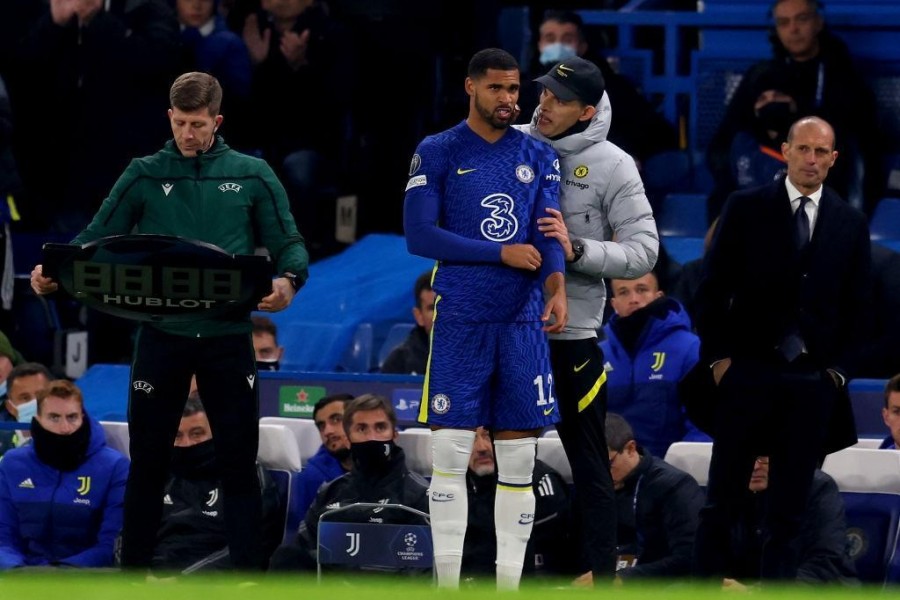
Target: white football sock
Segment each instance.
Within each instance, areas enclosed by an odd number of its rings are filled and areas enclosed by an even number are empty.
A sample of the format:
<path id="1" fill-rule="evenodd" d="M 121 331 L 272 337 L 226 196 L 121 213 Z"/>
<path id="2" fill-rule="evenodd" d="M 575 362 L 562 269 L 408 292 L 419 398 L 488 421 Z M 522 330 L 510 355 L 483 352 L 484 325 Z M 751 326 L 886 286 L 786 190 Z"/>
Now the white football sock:
<path id="1" fill-rule="evenodd" d="M 518 589 L 523 567 L 526 548 L 534 524 L 535 500 L 532 483 L 537 438 L 524 438 L 513 440 L 495 440 L 495 446 L 498 480 L 495 503 L 495 523 L 497 539 L 497 555 L 496 566 L 497 586 L 498 590 L 514 590 Z"/>
<path id="2" fill-rule="evenodd" d="M 448 429 L 441 429 L 432 432 L 433 470 L 429 493 L 429 505 L 435 562 L 439 588 L 459 588 L 462 555 L 468 516 L 468 502 L 465 476 L 475 437 L 475 431 Z"/>

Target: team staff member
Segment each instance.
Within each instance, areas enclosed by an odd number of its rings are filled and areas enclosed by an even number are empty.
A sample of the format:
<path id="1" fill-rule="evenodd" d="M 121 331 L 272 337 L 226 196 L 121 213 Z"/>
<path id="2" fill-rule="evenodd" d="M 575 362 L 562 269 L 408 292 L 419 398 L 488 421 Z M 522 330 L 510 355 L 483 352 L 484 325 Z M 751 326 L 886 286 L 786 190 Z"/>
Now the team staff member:
<path id="1" fill-rule="evenodd" d="M 771 456 L 767 508 L 763 521 L 768 536 L 761 552 L 761 579 L 796 580 L 801 557 L 794 542 L 800 532 L 816 467 L 825 454 L 856 444 L 857 438 L 846 382 L 856 371 L 870 313 L 870 241 L 866 218 L 823 183 L 838 157 L 833 127 L 819 117 L 804 117 L 792 125 L 782 149 L 788 174 L 767 185 L 731 193 L 725 205 L 703 265 L 703 274 L 697 294 L 697 329 L 701 339 L 701 363 L 715 382 L 714 439 L 705 507 L 702 512 L 695 547 L 695 574 L 718 579 L 733 568 L 729 534 L 740 516 L 739 507 L 758 456 Z"/>
<path id="2" fill-rule="evenodd" d="M 596 581 L 611 580 L 614 571 L 616 542 L 615 501 L 604 430 L 607 396 L 603 354 L 596 341 L 597 331 L 601 326 L 606 299 L 605 278 L 635 279 L 652 270 L 660 247 L 655 222 L 637 167 L 631 156 L 606 139 L 612 118 L 602 73 L 592 62 L 576 57 L 559 62 L 537 81 L 545 86 L 530 125 L 523 127 L 528 133 L 551 144 L 559 156 L 561 177 L 560 192 L 561 212 L 551 210 L 539 221 L 544 234 L 559 241 L 564 250 L 566 262 L 566 293 L 570 309 L 569 321 L 563 332 L 550 335 L 550 354 L 562 421 L 556 425 L 572 468 L 577 512 L 585 539 L 585 553 Z"/>
<path id="3" fill-rule="evenodd" d="M 497 468 L 497 584 L 501 589 L 518 588 L 535 508 L 532 480 L 537 433 L 558 419 L 545 332 L 562 330 L 567 318 L 561 245 L 537 232 L 537 220 L 549 208 L 558 208 L 559 174 L 552 148 L 511 128 L 521 79 L 516 59 L 501 49 L 485 49 L 473 55 L 464 85 L 470 100 L 468 117 L 453 128 L 422 140 L 413 157 L 404 205 L 404 226 L 409 252 L 439 261 L 432 282 L 437 298 L 420 420 L 432 426 L 434 450 L 430 508 L 438 583 L 441 587 L 458 587 L 468 508 L 465 476 L 478 425 L 494 430 Z M 542 287 L 547 291 L 547 302 L 543 302 Z"/>
<path id="4" fill-rule="evenodd" d="M 175 436 L 194 372 L 200 393 L 207 399 L 206 409 L 214 435 L 218 474 L 223 489 L 230 553 L 236 568 L 256 568 L 263 563 L 259 553 L 260 491 L 255 464 L 258 442 L 258 406 L 257 375 L 249 314 L 175 323 L 144 324 L 138 332 L 132 364 L 129 412 L 131 465 L 125 502 L 122 559 L 123 567 L 149 567 L 161 515 L 163 492 Z M 133 232 L 180 236 L 214 244 L 233 254 L 254 254 L 257 234 L 272 256 L 281 276 L 273 280 L 271 294 L 261 299 L 257 309 L 272 312 L 286 308 L 307 276 L 308 255 L 289 210 L 286 193 L 268 164 L 230 149 L 216 132 L 224 118 L 219 112 L 223 94 L 219 82 L 208 74 L 193 72 L 181 75 L 171 87 L 169 117 L 174 138 L 158 153 L 133 161 L 119 179 L 89 226 L 72 241 L 79 245 L 107 236 Z M 32 272 L 31 286 L 39 295 L 56 290 L 57 284 L 44 276 L 39 265 Z"/>

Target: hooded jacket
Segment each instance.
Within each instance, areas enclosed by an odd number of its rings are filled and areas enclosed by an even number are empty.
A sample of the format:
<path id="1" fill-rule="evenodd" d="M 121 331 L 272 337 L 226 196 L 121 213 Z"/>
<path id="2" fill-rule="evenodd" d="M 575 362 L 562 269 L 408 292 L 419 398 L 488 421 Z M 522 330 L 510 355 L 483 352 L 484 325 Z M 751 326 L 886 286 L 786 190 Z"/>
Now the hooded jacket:
<path id="1" fill-rule="evenodd" d="M 608 411 L 620 414 L 631 424 L 637 440 L 653 455 L 662 458 L 672 442 L 683 440 L 689 432 L 699 435 L 684 415 L 678 392 L 678 383 L 699 361 L 700 340 L 692 331 L 690 319 L 684 307 L 674 298 L 662 297 L 624 318 L 614 314 L 604 329 L 607 339 L 600 343 L 604 356 L 608 390 Z M 639 331 L 636 335 L 625 331 L 633 324 L 637 324 Z M 638 320 L 644 320 L 642 328 Z"/>
<path id="2" fill-rule="evenodd" d="M 539 108 L 535 111 L 530 125 L 516 126 L 537 139 L 550 144 L 559 156 L 561 181 L 559 201 L 570 238 L 583 240 L 585 252 L 580 259 L 567 265 L 566 280 L 569 320 L 564 332 L 549 336 L 554 339 L 586 339 L 594 337 L 601 326 L 606 300 L 606 289 L 603 278 L 636 278 L 648 272 L 655 265 L 659 248 L 659 239 L 654 218 L 636 164 L 630 155 L 606 139 L 611 121 L 611 108 L 605 92 L 597 106 L 597 111 L 584 131 L 551 140 L 540 134 L 537 127 Z"/>
<path id="3" fill-rule="evenodd" d="M 0 463 L 0 569 L 28 566 L 51 565 L 78 567 L 109 567 L 113 565 L 114 544 L 122 526 L 125 485 L 129 469 L 129 460 L 119 452 L 107 446 L 104 432 L 99 422 L 86 415 L 82 427 L 90 426 L 90 439 L 85 461 L 72 472 L 60 471 L 38 460 L 33 442 L 7 452 Z"/>

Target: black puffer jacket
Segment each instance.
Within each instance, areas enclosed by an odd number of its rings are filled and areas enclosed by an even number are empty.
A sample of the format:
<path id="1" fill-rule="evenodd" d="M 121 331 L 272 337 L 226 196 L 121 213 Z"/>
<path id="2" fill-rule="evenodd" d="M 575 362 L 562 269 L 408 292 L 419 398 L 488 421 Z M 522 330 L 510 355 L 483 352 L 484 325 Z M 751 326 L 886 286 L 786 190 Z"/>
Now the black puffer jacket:
<path id="1" fill-rule="evenodd" d="M 689 574 L 699 513 L 704 501 L 703 492 L 694 478 L 640 448 L 641 462 L 626 479 L 624 487 L 616 492 L 617 504 L 619 553 L 636 555 L 638 559 L 636 566 L 617 571 L 622 578 L 637 577 L 671 577 Z"/>
<path id="2" fill-rule="evenodd" d="M 295 538 L 279 547 L 270 561 L 270 570 L 315 570 L 317 566 L 318 519 L 325 511 L 358 503 L 400 504 L 427 513 L 429 509 L 427 492 L 428 488 L 427 480 L 407 468 L 403 449 L 394 446 L 389 468 L 383 473 L 373 474 L 362 473 L 355 465 L 352 471 L 325 484 L 320 488 L 301 525 Z M 369 522 L 373 517 L 378 520 L 381 516 L 375 514 L 379 509 L 367 509 L 346 512 L 342 520 L 353 522 Z M 405 516 L 400 514 L 396 519 L 392 515 L 392 522 L 397 522 Z"/>

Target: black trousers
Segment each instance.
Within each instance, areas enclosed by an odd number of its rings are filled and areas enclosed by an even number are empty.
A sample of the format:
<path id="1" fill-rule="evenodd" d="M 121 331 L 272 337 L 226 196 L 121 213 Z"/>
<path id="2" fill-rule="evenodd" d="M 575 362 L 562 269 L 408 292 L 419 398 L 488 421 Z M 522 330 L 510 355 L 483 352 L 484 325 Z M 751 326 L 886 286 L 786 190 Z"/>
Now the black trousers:
<path id="1" fill-rule="evenodd" d="M 596 581 L 613 579 L 616 561 L 616 535 L 617 531 L 615 495 L 610 471 L 608 451 L 605 435 L 605 423 L 607 399 L 607 387 L 605 383 L 603 354 L 595 338 L 580 340 L 553 340 L 549 342 L 552 367 L 561 420 L 556 426 L 571 466 L 575 489 L 576 522 L 583 537 L 585 554 Z"/>
<path id="2" fill-rule="evenodd" d="M 131 466 L 125 495 L 122 554 L 122 565 L 128 568 L 149 568 L 161 518 L 164 487 L 169 471 L 172 448 L 190 386 L 191 375 L 196 374 L 199 393 L 209 419 L 216 453 L 217 466 L 224 497 L 225 518 L 232 564 L 239 569 L 259 569 L 262 564 L 259 539 L 261 515 L 260 487 L 255 465 L 258 446 L 258 386 L 254 352 L 250 334 L 197 338 L 170 335 L 145 325 L 138 334 L 131 371 L 129 423 Z"/>
<path id="3" fill-rule="evenodd" d="M 755 459 L 759 456 L 770 456 L 767 511 L 763 519 L 763 544 L 760 571 L 762 579 L 791 580 L 796 578 L 800 558 L 792 541 L 799 534 L 813 476 L 821 458 L 826 430 L 836 403 L 838 391 L 829 374 L 808 365 L 789 365 L 773 360 L 735 359 L 718 386 L 715 436 L 709 474 L 706 505 L 701 511 L 694 551 L 694 571 L 697 576 L 719 578 L 730 575 L 733 566 L 741 559 L 732 555 L 730 540 L 732 530 L 740 518 L 739 509 L 744 503 Z"/>

